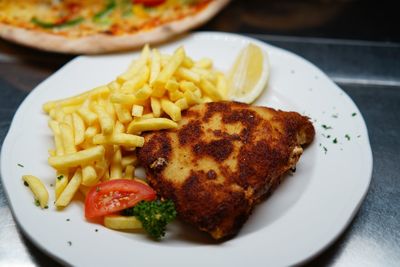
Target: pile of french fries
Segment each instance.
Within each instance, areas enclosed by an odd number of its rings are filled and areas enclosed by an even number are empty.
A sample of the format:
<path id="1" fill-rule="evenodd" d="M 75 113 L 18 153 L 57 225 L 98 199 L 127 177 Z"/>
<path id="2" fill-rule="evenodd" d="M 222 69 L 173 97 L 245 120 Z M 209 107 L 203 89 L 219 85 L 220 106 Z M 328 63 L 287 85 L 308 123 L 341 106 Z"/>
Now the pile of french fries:
<path id="1" fill-rule="evenodd" d="M 128 69 L 109 84 L 95 88 L 79 95 L 64 99 L 45 103 L 42 108 L 50 117 L 48 124 L 54 136 L 55 148 L 48 151 L 50 155 L 48 162 L 56 171 L 55 187 L 56 207 L 64 207 L 68 205 L 77 191 L 84 193 L 101 181 L 119 178 L 134 179 L 137 165 L 137 159 L 133 150 L 144 145 L 144 139 L 140 133 L 148 131 L 177 128 L 177 123 L 181 118 L 181 112 L 193 105 L 206 102 L 225 100 L 227 89 L 227 82 L 224 74 L 213 69 L 213 64 L 211 60 L 206 58 L 195 61 L 187 56 L 183 47 L 179 47 L 172 55 L 162 54 L 156 49 L 150 50 L 149 46 L 145 46 L 141 52 L 140 57 L 132 62 Z"/>

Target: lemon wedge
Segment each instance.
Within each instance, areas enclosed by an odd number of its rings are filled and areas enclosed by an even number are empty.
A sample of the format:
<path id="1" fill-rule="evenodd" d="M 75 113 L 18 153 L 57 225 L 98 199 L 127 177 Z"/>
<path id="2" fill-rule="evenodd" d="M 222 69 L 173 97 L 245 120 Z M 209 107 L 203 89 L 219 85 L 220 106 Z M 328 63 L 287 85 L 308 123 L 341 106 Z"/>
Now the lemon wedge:
<path id="1" fill-rule="evenodd" d="M 267 86 L 269 75 L 269 62 L 267 53 L 263 51 L 260 47 L 251 43 L 241 51 L 229 72 L 227 77 L 228 79 L 228 87 L 227 98 L 232 100 L 250 104 L 260 95 Z"/>

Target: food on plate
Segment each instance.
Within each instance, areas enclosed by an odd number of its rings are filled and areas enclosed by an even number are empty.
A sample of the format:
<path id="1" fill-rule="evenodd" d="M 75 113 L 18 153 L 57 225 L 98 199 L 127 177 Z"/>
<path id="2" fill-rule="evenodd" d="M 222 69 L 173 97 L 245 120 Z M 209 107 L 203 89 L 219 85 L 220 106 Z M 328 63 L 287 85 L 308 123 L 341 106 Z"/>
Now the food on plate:
<path id="1" fill-rule="evenodd" d="M 161 42 L 204 23 L 215 15 L 227 4 L 230 0 L 191 0 L 187 1 L 179 0 L 98 0 L 78 1 L 74 0 L 52 1 L 27 0 L 22 1 L 0 0 L 0 37 L 25 45 L 45 50 L 67 53 L 101 53 L 136 48 L 148 43 Z"/>
<path id="2" fill-rule="evenodd" d="M 221 239 L 235 235 L 248 218 L 255 205 L 277 187 L 286 173 L 295 167 L 303 151 L 302 147 L 312 142 L 315 132 L 312 124 L 308 118 L 295 112 L 286 112 L 264 107 L 257 107 L 235 102 L 214 102 L 196 105 L 184 111 L 176 129 L 144 133 L 144 146 L 138 150 L 138 159 L 146 170 L 148 182 L 161 197 L 172 200 L 175 204 L 179 217 L 183 220 L 210 234 L 214 239 Z"/>
<path id="3" fill-rule="evenodd" d="M 250 42 L 240 53 L 236 59 L 228 74 L 228 85 L 225 87 L 229 90 L 226 92 L 227 98 L 236 101 L 250 104 L 261 94 L 267 85 L 269 76 L 269 61 L 267 53 L 258 46 Z"/>
<path id="4" fill-rule="evenodd" d="M 116 179 L 103 182 L 96 185 L 90 189 L 86 196 L 85 203 L 85 217 L 90 219 L 93 218 L 111 214 L 133 206 L 143 200 L 151 201 L 156 199 L 156 192 L 151 187 L 144 183 L 135 180 L 123 179 Z"/>
<path id="5" fill-rule="evenodd" d="M 123 210 L 122 214 L 126 216 L 132 217 L 133 216 L 139 220 L 144 228 L 150 236 L 157 240 L 161 239 L 165 234 L 167 224 L 174 220 L 177 214 L 174 203 L 170 200 L 157 200 L 153 201 L 142 201 L 138 204 L 133 207 Z"/>
<path id="6" fill-rule="evenodd" d="M 155 49 L 151 50 L 149 46 L 144 46 L 140 56 L 132 62 L 126 71 L 117 76 L 115 80 L 75 96 L 45 103 L 42 108 L 50 117 L 48 124 L 54 136 L 54 149 L 49 150 L 48 164 L 56 170 L 55 197 L 55 207 L 62 208 L 68 206 L 75 194 L 79 191 L 86 196 L 85 207 L 85 215 L 88 219 L 104 217 L 104 226 L 114 229 L 135 229 L 143 227 L 153 238 L 158 239 L 164 235 L 166 224 L 174 218 L 176 213 L 172 202 L 156 200 L 156 194 L 152 188 L 135 176 L 135 168 L 139 165 L 134 149 L 144 145 L 143 132 L 171 129 L 178 127 L 182 111 L 196 104 L 224 99 L 227 81 L 224 74 L 214 69 L 212 60 L 205 58 L 194 60 L 187 55 L 183 47 L 178 47 L 172 55 L 164 54 Z M 128 218 L 121 217 L 117 212 L 138 205 Z M 137 204 L 144 199 L 146 204 Z"/>
<path id="7" fill-rule="evenodd" d="M 42 181 L 38 178 L 34 176 L 30 175 L 23 175 L 22 178 L 24 182 L 24 184 L 28 186 L 34 195 L 35 199 L 35 200 L 39 205 L 42 208 L 47 208 L 48 206 L 48 201 L 49 195 L 47 190 Z"/>
<path id="8" fill-rule="evenodd" d="M 66 207 L 79 188 L 84 194 L 91 187 L 102 181 L 122 178 L 133 179 L 137 161 L 132 152 L 135 148 L 143 146 L 145 139 L 141 136 L 141 132 L 176 128 L 182 111 L 196 104 L 216 100 L 220 100 L 225 97 L 219 92 L 224 92 L 226 83 L 224 75 L 213 68 L 213 64 L 210 59 L 204 58 L 197 61 L 187 56 L 183 47 L 179 47 L 172 55 L 164 54 L 155 49 L 151 50 L 149 46 L 145 46 L 142 51 L 140 57 L 134 60 L 126 71 L 117 76 L 115 80 L 106 85 L 100 86 L 76 96 L 45 103 L 42 108 L 50 117 L 48 124 L 53 133 L 55 148 L 49 151 L 48 163 L 57 171 L 55 189 L 57 207 Z"/>

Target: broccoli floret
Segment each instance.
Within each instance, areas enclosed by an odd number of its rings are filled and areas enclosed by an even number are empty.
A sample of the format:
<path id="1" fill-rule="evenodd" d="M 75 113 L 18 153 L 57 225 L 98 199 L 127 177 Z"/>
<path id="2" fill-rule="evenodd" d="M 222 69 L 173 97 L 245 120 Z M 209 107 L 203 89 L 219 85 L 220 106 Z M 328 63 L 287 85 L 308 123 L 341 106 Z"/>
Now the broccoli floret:
<path id="1" fill-rule="evenodd" d="M 143 227 L 152 238 L 159 240 L 165 236 L 166 225 L 175 219 L 177 212 L 176 212 L 174 203 L 170 200 L 163 201 L 159 200 L 153 201 L 142 201 L 133 207 L 124 210 L 122 215 L 132 216 L 136 216 L 142 223 Z"/>

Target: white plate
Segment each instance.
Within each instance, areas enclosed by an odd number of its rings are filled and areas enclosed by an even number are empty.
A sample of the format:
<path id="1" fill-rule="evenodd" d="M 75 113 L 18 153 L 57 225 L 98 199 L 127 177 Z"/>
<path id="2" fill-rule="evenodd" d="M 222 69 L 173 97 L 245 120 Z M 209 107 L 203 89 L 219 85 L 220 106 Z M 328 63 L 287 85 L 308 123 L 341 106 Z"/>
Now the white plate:
<path id="1" fill-rule="evenodd" d="M 110 81 L 124 70 L 137 53 L 91 57 L 83 56 L 73 60 L 33 90 L 21 105 L 16 113 L 2 149 L 1 160 L 1 171 L 3 184 L 16 220 L 29 238 L 39 247 L 62 262 L 77 266 L 123 266 L 127 265 L 144 266 L 206 266 L 210 265 L 231 266 L 256 266 L 261 262 L 269 266 L 291 265 L 307 260 L 329 245 L 343 231 L 357 211 L 367 191 L 370 182 L 372 169 L 372 155 L 366 127 L 360 112 L 352 100 L 321 71 L 303 58 L 286 51 L 244 36 L 222 33 L 195 33 L 159 48 L 164 52 L 171 52 L 180 45 L 184 45 L 188 55 L 196 59 L 206 56 L 213 59 L 217 68 L 227 70 L 242 47 L 253 41 L 268 52 L 271 64 L 271 74 L 268 90 L 258 99 L 257 104 L 304 113 L 314 120 L 316 135 L 314 142 L 306 149 L 298 164 L 296 173 L 288 177 L 272 196 L 257 207 L 247 223 L 236 237 L 219 245 L 209 241 L 192 229 L 175 222 L 170 227 L 166 238 L 161 242 L 150 241 L 144 234 L 124 233 L 109 230 L 101 226 L 85 221 L 81 202 L 75 201 L 63 211 L 56 211 L 52 204 L 48 210 L 42 210 L 34 206 L 32 194 L 23 184 L 21 178 L 22 174 L 31 174 L 41 177 L 51 192 L 50 204 L 54 201 L 52 184 L 55 176 L 54 172 L 47 164 L 47 150 L 53 146 L 51 134 L 47 126 L 47 117 L 40 108 L 44 102 L 73 95 Z M 322 125 L 329 126 L 333 129 L 324 129 Z"/>

